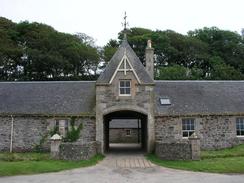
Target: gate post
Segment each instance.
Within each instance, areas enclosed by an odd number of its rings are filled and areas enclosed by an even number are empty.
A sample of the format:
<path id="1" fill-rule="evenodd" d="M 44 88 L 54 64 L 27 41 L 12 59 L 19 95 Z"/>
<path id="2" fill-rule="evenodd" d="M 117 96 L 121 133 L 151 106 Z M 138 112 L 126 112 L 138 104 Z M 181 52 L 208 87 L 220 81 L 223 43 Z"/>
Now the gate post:
<path id="1" fill-rule="evenodd" d="M 59 149 L 62 139 L 62 137 L 60 135 L 56 134 L 55 134 L 51 137 L 50 141 L 51 139 L 51 157 L 55 159 L 59 159 Z"/>
<path id="2" fill-rule="evenodd" d="M 201 153 L 200 146 L 200 138 L 198 137 L 197 136 L 194 132 L 189 138 L 189 139 L 191 146 L 191 152 L 192 160 L 200 160 L 200 151 Z"/>

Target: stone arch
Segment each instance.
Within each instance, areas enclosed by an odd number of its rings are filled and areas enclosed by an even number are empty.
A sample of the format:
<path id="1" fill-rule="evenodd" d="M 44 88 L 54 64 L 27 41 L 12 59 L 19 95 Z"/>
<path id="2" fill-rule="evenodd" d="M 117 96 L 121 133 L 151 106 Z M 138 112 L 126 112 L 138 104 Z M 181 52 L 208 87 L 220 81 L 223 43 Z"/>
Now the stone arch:
<path id="1" fill-rule="evenodd" d="M 130 120 L 132 119 L 138 121 L 137 132 L 137 138 L 138 142 L 137 143 L 140 151 L 147 151 L 148 147 L 148 120 L 148 116 L 145 110 L 138 108 L 125 106 L 121 106 L 119 107 L 115 107 L 109 108 L 104 111 L 103 112 L 103 126 L 104 126 L 103 130 L 103 134 L 104 138 L 103 137 L 104 151 L 106 152 L 110 151 L 110 130 L 111 132 L 112 134 L 116 134 L 118 133 L 113 133 L 114 129 L 110 129 L 110 123 L 114 121 L 115 120 Z M 123 140 L 119 142 L 115 142 L 118 143 L 123 143 L 126 136 L 124 136 Z M 124 129 L 128 128 L 125 126 L 123 126 L 123 130 Z M 116 137 L 114 135 L 112 137 L 112 138 Z M 118 136 L 121 136 L 121 132 L 120 135 Z"/>
<path id="2" fill-rule="evenodd" d="M 107 114 L 119 111 L 132 111 L 144 114 L 144 115 L 148 115 L 148 112 L 143 108 L 136 106 L 126 105 L 123 105 L 119 106 L 115 106 L 108 108 L 103 111 L 103 116 L 107 115 Z"/>

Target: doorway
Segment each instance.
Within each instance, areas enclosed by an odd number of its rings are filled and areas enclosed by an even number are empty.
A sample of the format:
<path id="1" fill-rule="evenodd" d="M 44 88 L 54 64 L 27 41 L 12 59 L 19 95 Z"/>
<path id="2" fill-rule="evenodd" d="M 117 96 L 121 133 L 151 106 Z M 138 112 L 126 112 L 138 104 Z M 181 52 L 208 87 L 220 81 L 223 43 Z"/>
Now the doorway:
<path id="1" fill-rule="evenodd" d="M 123 111 L 118 111 L 110 113 L 104 116 L 104 142 L 105 152 L 116 153 L 131 153 L 146 152 L 147 148 L 147 115 L 138 112 L 125 110 Z"/>

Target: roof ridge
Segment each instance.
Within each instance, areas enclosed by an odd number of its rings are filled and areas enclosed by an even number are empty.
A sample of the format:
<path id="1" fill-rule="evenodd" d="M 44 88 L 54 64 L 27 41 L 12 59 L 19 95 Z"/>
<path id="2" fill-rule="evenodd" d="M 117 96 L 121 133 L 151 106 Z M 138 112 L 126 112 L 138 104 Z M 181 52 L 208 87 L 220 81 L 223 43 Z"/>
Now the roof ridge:
<path id="1" fill-rule="evenodd" d="M 94 83 L 97 81 L 11 81 L 13 82 L 7 81 L 9 82 L 0 82 L 0 84 L 21 84 L 26 83 L 26 84 L 28 83 L 33 84 L 37 83 L 35 84 L 41 83 L 45 83 L 49 84 L 54 83 L 85 83 L 94 82 Z"/>
<path id="2" fill-rule="evenodd" d="M 207 82 L 212 83 L 210 82 L 214 83 L 217 82 L 215 83 L 220 82 L 242 82 L 240 83 L 244 82 L 244 80 L 154 80 L 154 82 L 173 82 L 171 83 L 176 82 L 180 82 L 184 83 L 182 82 L 188 83 L 186 82 L 192 83 L 190 82 L 195 83 L 199 83 L 197 82 L 202 83 Z"/>

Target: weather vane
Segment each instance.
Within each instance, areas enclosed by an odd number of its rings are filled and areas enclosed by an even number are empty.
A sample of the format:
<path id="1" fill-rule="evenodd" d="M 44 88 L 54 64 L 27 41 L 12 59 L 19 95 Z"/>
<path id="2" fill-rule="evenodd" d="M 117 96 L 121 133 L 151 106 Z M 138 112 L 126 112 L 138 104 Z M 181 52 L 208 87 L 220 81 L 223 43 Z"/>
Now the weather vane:
<path id="1" fill-rule="evenodd" d="M 129 25 L 127 21 L 127 16 L 125 11 L 124 20 L 124 22 L 122 22 L 122 26 L 124 27 L 124 30 L 122 31 L 124 35 L 124 39 L 126 40 L 126 36 L 127 26 Z"/>
<path id="2" fill-rule="evenodd" d="M 124 30 L 126 30 L 128 25 L 129 25 L 127 21 L 127 16 L 125 11 L 124 19 L 124 23 L 122 23 L 122 25 L 124 28 Z"/>

